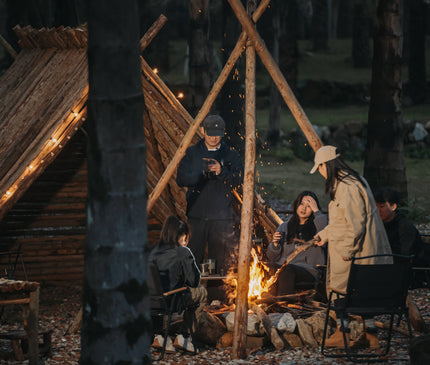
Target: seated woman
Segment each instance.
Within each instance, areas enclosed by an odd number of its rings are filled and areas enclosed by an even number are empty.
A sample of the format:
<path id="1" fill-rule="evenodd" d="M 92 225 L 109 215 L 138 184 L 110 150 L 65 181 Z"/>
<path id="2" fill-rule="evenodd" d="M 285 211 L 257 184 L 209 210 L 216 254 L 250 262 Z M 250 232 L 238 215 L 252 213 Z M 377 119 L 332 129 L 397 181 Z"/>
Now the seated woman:
<path id="1" fill-rule="evenodd" d="M 166 220 L 162 228 L 159 243 L 152 248 L 149 255 L 148 262 L 155 262 L 160 274 L 161 284 L 165 292 L 186 286 L 189 287 L 189 293 L 186 305 L 191 306 L 194 304 L 198 305 L 197 309 L 184 311 L 184 321 L 194 332 L 206 302 L 207 296 L 207 291 L 203 286 L 199 285 L 200 281 L 200 272 L 196 264 L 193 254 L 186 245 L 189 232 L 187 224 L 174 216 L 169 216 Z M 184 347 L 184 338 L 180 334 L 175 341 L 175 347 Z M 194 352 L 193 344 L 188 342 L 183 349 Z"/>
<path id="2" fill-rule="evenodd" d="M 311 239 L 321 230 L 327 225 L 327 215 L 321 212 L 319 202 L 315 194 L 310 191 L 302 191 L 293 203 L 293 214 L 287 221 L 281 224 L 273 235 L 273 239 L 267 249 L 266 254 L 269 260 L 269 266 L 275 269 L 280 268 L 290 254 L 294 252 L 297 246 Z M 277 282 L 274 286 L 272 294 L 277 295 L 283 295 L 292 293 L 296 291 L 296 283 L 303 282 L 315 283 L 318 273 L 316 265 L 325 265 L 326 261 L 326 257 L 325 248 L 316 246 L 308 249 L 298 255 L 283 269 L 278 278 Z"/>

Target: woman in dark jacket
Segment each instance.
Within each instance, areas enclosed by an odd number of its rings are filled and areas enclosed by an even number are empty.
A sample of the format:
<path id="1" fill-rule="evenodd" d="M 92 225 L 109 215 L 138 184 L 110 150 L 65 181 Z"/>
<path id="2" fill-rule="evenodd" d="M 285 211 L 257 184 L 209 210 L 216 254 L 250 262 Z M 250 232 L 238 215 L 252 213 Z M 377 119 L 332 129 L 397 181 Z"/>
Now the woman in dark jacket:
<path id="1" fill-rule="evenodd" d="M 266 253 L 271 267 L 275 269 L 279 269 L 292 252 L 294 252 L 297 246 L 313 238 L 315 234 L 324 228 L 327 224 L 327 215 L 322 213 L 317 196 L 312 191 L 303 191 L 297 197 L 293 204 L 293 213 L 289 219 L 280 225 L 273 236 L 273 240 L 269 245 Z M 315 246 L 310 248 L 296 256 L 281 272 L 275 285 L 276 295 L 283 295 L 292 293 L 296 291 L 296 284 L 300 282 L 305 282 L 310 284 L 314 284 L 318 274 L 316 265 L 324 265 L 326 262 L 325 248 Z"/>
<path id="2" fill-rule="evenodd" d="M 174 216 L 169 216 L 164 223 L 161 233 L 159 243 L 153 247 L 149 255 L 149 262 L 154 262 L 160 274 L 161 283 L 165 292 L 186 286 L 189 287 L 189 297 L 186 304 L 191 307 L 194 304 L 198 304 L 197 309 L 188 311 L 187 309 L 184 314 L 184 321 L 195 330 L 207 299 L 207 291 L 203 286 L 199 285 L 200 281 L 200 272 L 196 264 L 193 254 L 186 245 L 188 238 L 189 232 L 187 224 Z M 181 334 L 176 339 L 174 345 L 179 348 L 193 352 L 194 348 L 191 342 L 187 342 Z"/>

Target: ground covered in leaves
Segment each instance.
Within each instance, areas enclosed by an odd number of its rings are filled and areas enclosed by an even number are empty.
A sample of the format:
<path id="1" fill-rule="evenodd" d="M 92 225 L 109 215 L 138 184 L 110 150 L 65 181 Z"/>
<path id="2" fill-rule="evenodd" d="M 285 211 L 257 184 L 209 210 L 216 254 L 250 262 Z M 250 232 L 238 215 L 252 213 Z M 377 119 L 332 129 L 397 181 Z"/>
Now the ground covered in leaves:
<path id="1" fill-rule="evenodd" d="M 53 329 L 52 338 L 52 355 L 43 359 L 45 364 L 78 364 L 80 353 L 80 334 L 66 335 L 67 330 L 77 313 L 81 305 L 81 290 L 77 287 L 42 287 L 40 298 L 40 326 Z M 185 364 L 189 365 L 220 364 L 309 364 L 348 363 L 343 360 L 324 358 L 319 349 L 307 347 L 296 349 L 288 349 L 277 351 L 270 347 L 249 350 L 247 358 L 243 360 L 231 360 L 231 348 L 219 349 L 211 347 L 201 348 L 197 355 L 191 355 L 179 352 L 172 354 L 166 354 L 160 364 Z M 409 341 L 403 334 L 395 333 L 392 341 L 392 345 L 388 358 L 388 363 L 398 363 L 396 359 L 401 358 L 408 358 Z M 426 322 L 430 322 L 430 289 L 414 289 L 411 294 Z M 21 320 L 21 313 L 15 307 L 8 307 L 3 314 L 0 331 L 17 328 Z M 2 354 L 12 351 L 9 341 L 0 341 L 0 350 Z M 386 330 L 379 329 L 378 336 L 383 344 L 386 337 Z M 17 364 L 19 363 L 9 360 L 0 360 L 0 364 Z M 414 330 L 415 336 L 422 335 Z"/>

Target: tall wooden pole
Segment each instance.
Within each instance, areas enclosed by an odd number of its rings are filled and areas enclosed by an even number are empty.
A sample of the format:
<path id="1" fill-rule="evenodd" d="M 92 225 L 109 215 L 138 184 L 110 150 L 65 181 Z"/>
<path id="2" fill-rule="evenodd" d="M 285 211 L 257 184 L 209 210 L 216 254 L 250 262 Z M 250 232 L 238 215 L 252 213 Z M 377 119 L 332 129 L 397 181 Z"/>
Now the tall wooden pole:
<path id="1" fill-rule="evenodd" d="M 264 44 L 255 27 L 243 6 L 239 0 L 228 0 L 232 8 L 243 27 L 247 35 L 253 43 L 256 51 L 260 57 L 263 63 L 270 74 L 284 100 L 292 113 L 314 151 L 318 150 L 322 145 L 322 143 L 312 126 L 304 111 L 298 102 L 278 66 Z"/>
<path id="2" fill-rule="evenodd" d="M 162 14 L 159 17 L 152 25 L 141 39 L 140 42 L 141 51 L 145 50 L 148 45 L 150 44 L 153 39 L 158 33 L 167 21 L 167 17 Z"/>
<path id="3" fill-rule="evenodd" d="M 212 106 L 229 75 L 234 65 L 244 49 L 246 40 L 246 35 L 243 31 L 235 47 L 207 97 L 194 121 L 190 126 L 176 152 L 157 184 L 149 196 L 147 206 L 147 213 L 149 213 L 170 179 L 190 144 L 201 123 L 209 112 Z M 252 16 L 253 21 L 256 22 L 262 14 L 270 2 L 270 0 L 263 0 Z"/>
<path id="4" fill-rule="evenodd" d="M 252 43 L 248 40 L 246 46 L 246 75 L 245 80 L 246 92 L 245 115 L 246 129 L 244 178 L 243 189 L 243 200 L 241 214 L 241 221 L 240 240 L 238 264 L 238 274 L 236 300 L 232 357 L 236 359 L 241 358 L 246 358 L 246 336 L 248 304 L 249 277 L 250 257 L 253 221 L 255 166 L 255 94 L 255 51 Z M 255 2 L 252 0 L 248 0 L 248 11 L 251 12 L 255 7 Z"/>

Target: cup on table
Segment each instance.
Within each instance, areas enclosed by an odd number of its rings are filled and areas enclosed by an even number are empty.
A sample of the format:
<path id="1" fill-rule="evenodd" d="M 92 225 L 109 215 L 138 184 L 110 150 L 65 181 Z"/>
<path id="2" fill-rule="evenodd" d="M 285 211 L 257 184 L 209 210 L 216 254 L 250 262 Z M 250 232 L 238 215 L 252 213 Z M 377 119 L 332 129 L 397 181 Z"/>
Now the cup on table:
<path id="1" fill-rule="evenodd" d="M 201 276 L 208 276 L 209 274 L 209 267 L 208 263 L 202 263 L 201 266 Z"/>
<path id="2" fill-rule="evenodd" d="M 207 265 L 208 263 L 208 270 L 210 275 L 211 275 L 215 274 L 215 270 L 216 266 L 215 259 L 207 259 L 206 262 Z"/>

